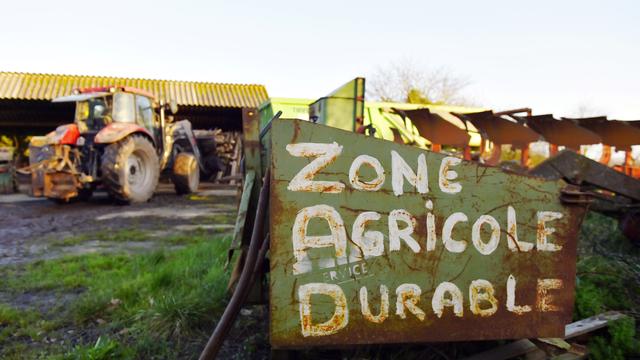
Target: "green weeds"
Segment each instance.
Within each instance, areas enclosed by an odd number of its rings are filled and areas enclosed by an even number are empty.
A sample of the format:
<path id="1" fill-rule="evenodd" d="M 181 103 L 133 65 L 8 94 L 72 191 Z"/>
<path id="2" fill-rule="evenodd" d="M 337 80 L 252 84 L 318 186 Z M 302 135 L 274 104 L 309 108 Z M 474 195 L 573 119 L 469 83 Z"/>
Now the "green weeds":
<path id="1" fill-rule="evenodd" d="M 574 319 L 581 319 L 610 310 L 622 311 L 634 316 L 640 315 L 640 250 L 632 245 L 618 230 L 615 220 L 595 213 L 588 213 L 581 229 L 579 241 L 579 260 L 577 266 L 577 275 Z M 588 346 L 593 359 L 620 359 L 640 353 L 634 317 L 630 317 L 611 323 L 607 334 L 594 336 Z"/>
<path id="2" fill-rule="evenodd" d="M 173 251 L 159 249 L 147 254 L 89 254 L 36 262 L 25 266 L 0 268 L 0 276 L 7 281 L 6 289 L 14 293 L 46 291 L 61 292 L 75 291 L 81 294 L 70 303 L 55 309 L 49 315 L 33 311 L 21 312 L 7 305 L 0 305 L 0 358 L 18 352 L 23 342 L 16 341 L 17 337 L 24 337 L 38 344 L 29 347 L 34 357 L 44 349 L 49 356 L 57 354 L 63 359 L 81 359 L 173 357 L 194 343 L 193 339 L 204 340 L 224 306 L 228 274 L 224 269 L 229 238 L 213 238 L 201 234 L 189 238 L 190 243 L 184 248 Z M 93 343 L 80 343 L 69 351 L 41 342 L 44 337 L 60 337 L 55 331 L 64 326 L 92 330 L 101 336 Z M 50 317 L 55 319 L 48 322 L 41 319 Z"/>
<path id="3" fill-rule="evenodd" d="M 66 360 L 96 360 L 119 359 L 127 359 L 135 357 L 132 349 L 124 347 L 116 341 L 107 338 L 99 337 L 96 342 L 96 343 L 90 346 L 84 345 L 85 346 L 78 345 L 71 351 L 62 356 L 61 359 Z"/>
<path id="4" fill-rule="evenodd" d="M 151 240 L 150 235 L 145 231 L 134 229 L 123 229 L 121 230 L 104 230 L 67 237 L 63 239 L 51 241 L 51 245 L 56 246 L 71 246 L 78 245 L 91 240 L 96 240 L 112 242 L 135 242 Z"/>

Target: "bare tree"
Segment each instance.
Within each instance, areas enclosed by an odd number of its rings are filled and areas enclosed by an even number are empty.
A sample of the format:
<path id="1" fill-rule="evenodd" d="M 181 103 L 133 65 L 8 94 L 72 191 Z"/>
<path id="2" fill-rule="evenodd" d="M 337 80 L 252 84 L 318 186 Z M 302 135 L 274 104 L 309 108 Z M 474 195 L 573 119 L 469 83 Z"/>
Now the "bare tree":
<path id="1" fill-rule="evenodd" d="M 597 107 L 587 101 L 585 101 L 579 104 L 578 104 L 572 115 L 578 118 L 589 117 L 600 116 L 605 113 Z"/>
<path id="2" fill-rule="evenodd" d="M 427 69 L 422 69 L 413 62 L 406 60 L 402 60 L 377 69 L 369 79 L 367 86 L 368 95 L 375 100 L 431 104 L 441 104 L 462 105 L 470 103 L 463 95 L 462 91 L 471 83 L 468 79 L 454 75 L 447 68 Z"/>

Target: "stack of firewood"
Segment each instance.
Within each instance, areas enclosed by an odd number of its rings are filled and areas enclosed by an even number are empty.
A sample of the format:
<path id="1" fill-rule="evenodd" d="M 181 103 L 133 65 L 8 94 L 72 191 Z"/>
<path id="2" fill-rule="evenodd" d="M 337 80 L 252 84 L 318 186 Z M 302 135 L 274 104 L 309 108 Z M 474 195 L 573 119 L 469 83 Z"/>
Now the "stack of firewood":
<path id="1" fill-rule="evenodd" d="M 239 145 L 241 141 L 241 134 L 238 132 L 225 132 L 219 129 L 216 129 L 212 131 L 215 138 L 217 151 L 218 155 L 226 164 L 230 164 L 233 160 L 240 160 L 236 158 L 239 154 Z"/>
<path id="2" fill-rule="evenodd" d="M 225 176 L 229 178 L 230 184 L 236 184 L 236 176 L 240 175 L 240 163 L 242 155 L 242 140 L 240 132 L 224 132 L 218 129 L 217 128 L 216 139 L 217 151 L 218 155 L 226 165 L 227 169 Z"/>

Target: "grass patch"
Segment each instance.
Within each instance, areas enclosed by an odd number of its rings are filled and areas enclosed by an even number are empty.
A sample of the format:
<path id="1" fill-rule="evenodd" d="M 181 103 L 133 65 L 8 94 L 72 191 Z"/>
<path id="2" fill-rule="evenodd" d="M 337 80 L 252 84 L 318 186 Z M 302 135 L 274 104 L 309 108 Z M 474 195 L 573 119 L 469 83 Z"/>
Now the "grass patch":
<path id="1" fill-rule="evenodd" d="M 160 244 L 181 245 L 193 244 L 212 240 L 215 236 L 229 233 L 234 229 L 230 228 L 209 229 L 204 227 L 197 227 L 191 231 L 177 233 L 158 237 L 153 235 L 146 231 L 135 229 L 127 229 L 115 231 L 104 230 L 87 234 L 70 236 L 60 240 L 49 241 L 50 245 L 61 247 L 75 246 L 93 240 L 97 240 L 105 242 L 135 242 L 154 241 Z M 219 222 L 212 222 L 216 224 Z M 203 225 L 199 223 L 196 225 Z"/>
<path id="2" fill-rule="evenodd" d="M 95 240 L 117 242 L 137 242 L 151 240 L 152 238 L 148 233 L 148 232 L 137 229 L 123 229 L 121 230 L 103 230 L 94 232 L 70 236 L 59 240 L 54 240 L 50 242 L 51 245 L 56 246 L 75 246 L 91 240 Z"/>
<path id="3" fill-rule="evenodd" d="M 237 216 L 235 213 L 221 213 L 205 216 L 204 221 L 198 220 L 193 220 L 192 223 L 197 224 L 228 224 L 235 225 Z"/>
<path id="4" fill-rule="evenodd" d="M 58 358 L 68 360 L 91 360 L 122 359 L 133 358 L 135 354 L 133 350 L 124 346 L 118 342 L 107 338 L 99 337 L 94 345 L 78 345 L 71 351 Z"/>
<path id="5" fill-rule="evenodd" d="M 183 245 L 188 244 L 199 243 L 205 241 L 211 241 L 211 237 L 218 237 L 225 233 L 228 234 L 234 230 L 230 228 L 212 229 L 200 228 L 196 228 L 195 230 L 187 232 L 178 233 L 164 237 L 163 236 L 162 242 L 166 244 L 175 245 Z"/>
<path id="6" fill-rule="evenodd" d="M 3 344 L 17 340 L 27 342 L 41 341 L 46 333 L 57 329 L 63 324 L 59 321 L 47 320 L 42 318 L 41 314 L 34 310 L 20 310 L 5 304 L 0 304 L 0 355 L 3 355 L 2 349 Z"/>
<path id="7" fill-rule="evenodd" d="M 68 256 L 52 260 L 40 260 L 21 267 L 8 267 L 0 271 L 1 276 L 5 276 L 5 288 L 14 291 L 33 291 L 57 289 L 64 290 L 87 287 L 106 274 L 114 275 L 119 272 L 121 277 L 127 270 L 123 267 L 131 261 L 131 256 L 126 254 L 113 254 L 109 255 L 97 254 L 88 254 L 80 256 Z"/>
<path id="8" fill-rule="evenodd" d="M 211 234 L 204 229 L 195 229 L 197 230 L 186 233 L 180 233 L 168 236 L 162 239 L 165 243 L 175 245 L 180 245 L 198 243 L 205 241 L 211 238 Z"/>
<path id="9" fill-rule="evenodd" d="M 82 293 L 58 315 L 69 320 L 75 328 L 95 328 L 102 337 L 76 346 L 62 353 L 60 349 L 41 344 L 39 349 L 45 348 L 48 355 L 58 355 L 64 359 L 139 358 L 170 358 L 178 356 L 197 344 L 197 352 L 226 304 L 225 298 L 228 272 L 223 269 L 230 238 L 212 239 L 203 234 L 190 238 L 191 244 L 177 251 L 157 250 L 151 253 L 138 255 L 122 254 L 90 254 L 37 262 L 26 266 L 0 268 L 0 276 L 7 280 L 7 288 L 14 292 L 31 292 L 46 289 L 52 291 L 67 291 L 71 289 L 81 289 Z M 0 308 L 0 331 L 12 327 L 6 332 L 26 331 L 41 320 L 43 314 L 31 313 L 26 318 L 16 310 L 5 306 Z M 0 358 L 8 356 L 22 345 L 12 334 L 0 339 Z M 20 323 L 20 318 L 28 319 Z"/>
<path id="10" fill-rule="evenodd" d="M 147 232 L 136 229 L 127 229 L 108 233 L 103 239 L 107 241 L 120 242 L 125 242 L 130 241 L 132 242 L 149 240 L 150 238 Z"/>
<path id="11" fill-rule="evenodd" d="M 635 320 L 632 318 L 624 318 L 616 321 L 609 325 L 607 332 L 607 336 L 596 336 L 591 339 L 588 346 L 591 353 L 590 356 L 594 359 L 623 360 L 632 355 L 640 353 L 640 342 L 636 337 L 636 331 Z"/>

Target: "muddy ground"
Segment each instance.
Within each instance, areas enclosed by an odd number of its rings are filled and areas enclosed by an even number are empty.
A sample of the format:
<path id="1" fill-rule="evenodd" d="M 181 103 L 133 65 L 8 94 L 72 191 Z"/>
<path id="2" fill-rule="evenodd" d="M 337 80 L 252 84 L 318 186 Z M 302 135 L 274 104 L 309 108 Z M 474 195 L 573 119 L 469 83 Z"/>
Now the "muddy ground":
<path id="1" fill-rule="evenodd" d="M 174 244 L 167 240 L 173 236 L 188 237 L 192 234 L 216 239 L 233 233 L 239 198 L 238 186 L 201 184 L 199 193 L 186 196 L 177 196 L 171 184 L 161 182 L 151 202 L 124 206 L 113 203 L 105 193 L 96 193 L 89 201 L 60 204 L 44 199 L 30 197 L 24 194 L 0 195 L 0 268 L 54 259 L 69 255 L 79 255 L 93 253 L 146 253 L 158 248 L 169 249 L 187 246 L 179 242 Z M 70 306 L 85 290 L 17 292 L 0 287 L 0 303 L 21 310 L 35 309 L 44 315 L 57 305 Z M 99 334 L 98 325 L 93 324 L 86 328 L 70 328 L 62 332 L 64 338 L 56 340 L 72 344 L 94 341 Z M 232 331 L 232 337 L 245 338 L 256 335 L 246 333 L 248 329 L 240 324 L 255 317 L 264 318 L 262 306 L 244 308 L 239 324 Z M 222 350 L 226 357 L 242 357 L 242 345 L 234 341 L 229 341 Z M 30 339 L 15 340 L 34 345 Z"/>
<path id="2" fill-rule="evenodd" d="M 104 241 L 98 234 L 129 229 L 144 231 L 156 236 L 161 237 L 197 230 L 220 233 L 232 233 L 237 209 L 237 192 L 235 186 L 224 186 L 209 184 L 201 184 L 199 193 L 188 196 L 176 196 L 171 184 L 160 184 L 151 202 L 126 206 L 114 204 L 105 193 L 96 193 L 89 201 L 66 204 L 58 204 L 45 199 L 30 197 L 24 194 L 0 195 L 0 265 L 18 264 L 43 259 L 55 258 L 63 255 L 124 250 L 135 252 L 148 250 L 156 245 L 154 241 Z M 95 240 L 88 238 L 75 246 L 57 246 L 63 239 L 97 233 Z"/>

